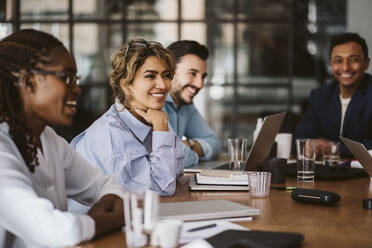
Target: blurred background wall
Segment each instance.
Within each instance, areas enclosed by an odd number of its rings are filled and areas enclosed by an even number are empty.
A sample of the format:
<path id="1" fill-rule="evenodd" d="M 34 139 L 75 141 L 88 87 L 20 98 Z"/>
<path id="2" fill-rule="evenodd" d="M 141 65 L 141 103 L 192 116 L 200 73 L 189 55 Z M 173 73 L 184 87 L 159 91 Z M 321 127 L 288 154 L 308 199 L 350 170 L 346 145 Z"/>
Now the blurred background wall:
<path id="1" fill-rule="evenodd" d="M 372 30 L 371 26 L 372 22 L 372 1 L 368 0 L 360 0 L 350 1 L 347 2 L 347 30 L 359 33 L 362 37 L 366 39 L 369 50 L 369 55 L 371 58 L 372 44 Z M 367 71 L 372 74 L 372 66 L 370 65 Z"/>
<path id="2" fill-rule="evenodd" d="M 347 31 L 358 32 L 367 39 L 370 49 L 372 49 L 372 32 L 370 28 L 372 21 L 372 1 L 367 0 L 190 0 L 2 0 L 0 4 L 0 38 L 20 29 L 32 28 L 48 32 L 60 39 L 76 58 L 79 73 L 83 77 L 81 86 L 83 93 L 79 101 L 79 110 L 72 127 L 53 127 L 69 141 L 88 126 L 108 109 L 113 100 L 108 78 L 110 70 L 110 57 L 127 39 L 135 37 L 143 37 L 148 40 L 156 40 L 166 46 L 179 39 L 194 39 L 208 46 L 211 54 L 208 64 L 208 76 L 205 87 L 196 98 L 195 102 L 199 110 L 224 142 L 227 137 L 238 136 L 252 138 L 252 134 L 258 116 L 287 110 L 290 114 L 282 131 L 292 131 L 306 108 L 306 101 L 311 89 L 327 82 L 332 77 L 328 64 L 330 36 Z"/>

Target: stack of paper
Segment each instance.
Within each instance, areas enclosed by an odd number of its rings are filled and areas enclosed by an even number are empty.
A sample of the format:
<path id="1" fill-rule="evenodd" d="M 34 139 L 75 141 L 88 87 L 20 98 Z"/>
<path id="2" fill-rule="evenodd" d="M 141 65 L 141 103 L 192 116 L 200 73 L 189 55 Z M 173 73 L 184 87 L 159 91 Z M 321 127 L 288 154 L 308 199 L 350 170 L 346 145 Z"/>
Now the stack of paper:
<path id="1" fill-rule="evenodd" d="M 245 173 L 241 173 L 237 174 L 232 172 L 226 173 L 224 170 L 223 173 L 217 171 L 215 172 L 205 172 L 197 173 L 196 176 L 196 181 L 198 184 L 202 184 L 223 185 L 238 185 L 247 186 L 248 184 L 248 175 Z"/>

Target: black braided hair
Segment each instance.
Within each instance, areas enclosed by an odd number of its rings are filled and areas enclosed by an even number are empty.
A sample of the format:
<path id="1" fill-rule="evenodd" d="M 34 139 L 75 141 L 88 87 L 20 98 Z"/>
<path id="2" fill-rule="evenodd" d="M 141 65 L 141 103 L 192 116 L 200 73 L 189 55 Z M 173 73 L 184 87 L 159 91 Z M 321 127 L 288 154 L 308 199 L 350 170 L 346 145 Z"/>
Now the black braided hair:
<path id="1" fill-rule="evenodd" d="M 47 33 L 30 29 L 25 29 L 14 33 L 6 37 L 0 41 L 0 122 L 6 122 L 9 127 L 9 133 L 21 154 L 27 166 L 31 172 L 35 172 L 35 168 L 39 163 L 37 156 L 37 137 L 34 137 L 32 129 L 27 126 L 23 105 L 23 102 L 18 85 L 21 81 L 20 76 L 23 72 L 30 72 L 36 69 L 40 69 L 40 66 L 53 64 L 58 61 L 51 55 L 59 49 L 68 52 L 62 43 L 58 39 Z M 26 77 L 21 83 L 30 83 Z"/>

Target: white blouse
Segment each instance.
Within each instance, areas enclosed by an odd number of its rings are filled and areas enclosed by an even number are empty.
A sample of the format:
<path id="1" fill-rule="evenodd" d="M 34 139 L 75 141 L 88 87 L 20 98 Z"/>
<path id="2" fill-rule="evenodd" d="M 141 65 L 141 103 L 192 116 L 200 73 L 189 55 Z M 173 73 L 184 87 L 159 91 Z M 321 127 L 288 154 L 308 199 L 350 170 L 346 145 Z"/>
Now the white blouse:
<path id="1" fill-rule="evenodd" d="M 71 198 L 83 204 L 90 205 L 97 201 L 105 194 L 110 193 L 122 196 L 123 192 L 122 187 L 114 183 L 112 177 L 107 177 L 102 174 L 99 169 L 92 166 L 80 155 L 72 149 L 66 141 L 55 133 L 49 126 L 40 135 L 43 151 L 38 150 L 39 165 L 35 169 L 35 173 L 30 172 L 14 142 L 9 135 L 9 126 L 3 122 L 0 127 L 0 247 L 60 247 L 77 244 L 83 241 L 91 239 L 95 233 L 95 224 L 93 219 L 87 215 L 80 215 L 67 212 L 67 198 Z"/>
<path id="2" fill-rule="evenodd" d="M 340 132 L 340 136 L 342 136 L 343 129 L 343 125 L 346 112 L 348 106 L 351 100 L 351 96 L 350 98 L 342 98 L 340 94 L 341 110 L 341 117 Z"/>

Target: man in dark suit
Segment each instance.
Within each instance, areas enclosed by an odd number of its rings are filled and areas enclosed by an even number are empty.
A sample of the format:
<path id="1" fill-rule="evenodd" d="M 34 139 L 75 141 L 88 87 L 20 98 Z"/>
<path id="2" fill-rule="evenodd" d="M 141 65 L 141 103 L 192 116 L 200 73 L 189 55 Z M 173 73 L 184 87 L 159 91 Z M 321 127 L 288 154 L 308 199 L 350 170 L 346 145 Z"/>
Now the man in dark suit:
<path id="1" fill-rule="evenodd" d="M 340 141 L 339 136 L 346 137 L 363 143 L 367 149 L 372 149 L 372 75 L 365 73 L 369 65 L 368 48 L 365 40 L 355 33 L 346 33 L 332 37 L 331 41 L 330 58 L 330 62 L 333 73 L 334 79 L 330 82 L 316 89 L 312 90 L 308 108 L 303 120 L 297 127 L 295 137 L 298 138 L 313 138 L 317 140 L 316 144 L 318 153 L 324 149 L 328 149 L 331 146 L 330 141 Z M 346 157 L 352 157 L 351 153 L 341 141 L 341 156 Z"/>

